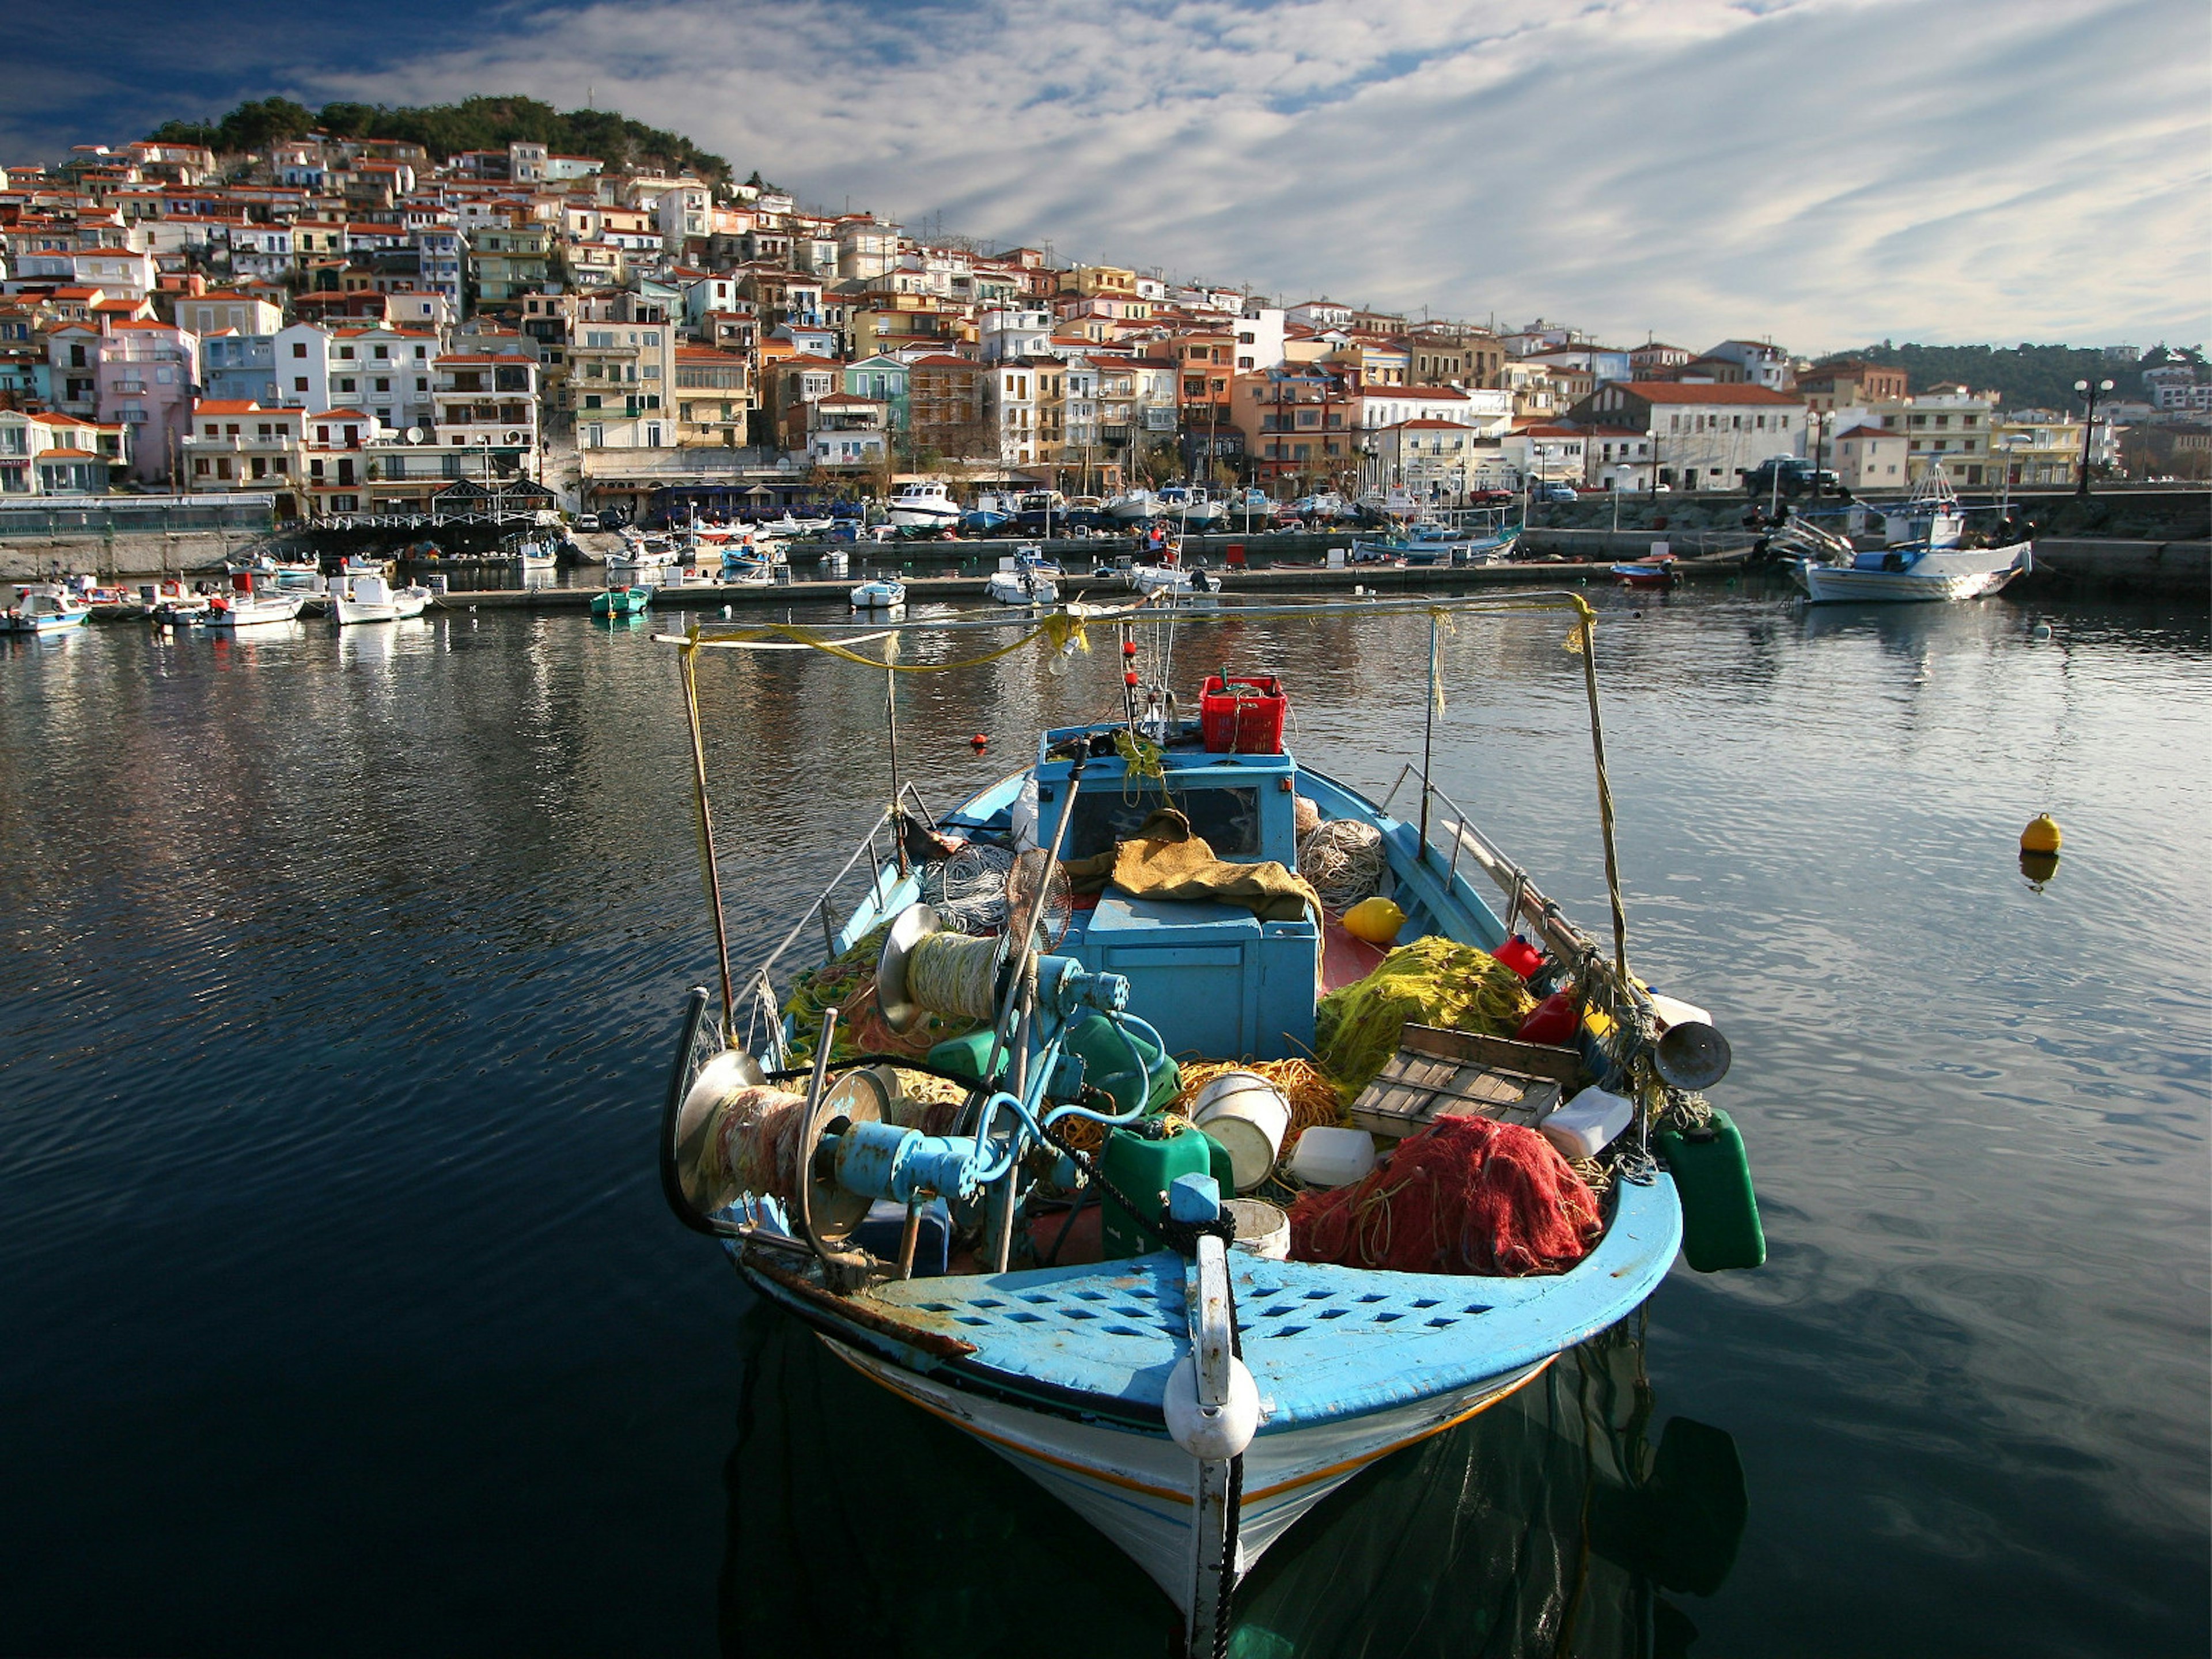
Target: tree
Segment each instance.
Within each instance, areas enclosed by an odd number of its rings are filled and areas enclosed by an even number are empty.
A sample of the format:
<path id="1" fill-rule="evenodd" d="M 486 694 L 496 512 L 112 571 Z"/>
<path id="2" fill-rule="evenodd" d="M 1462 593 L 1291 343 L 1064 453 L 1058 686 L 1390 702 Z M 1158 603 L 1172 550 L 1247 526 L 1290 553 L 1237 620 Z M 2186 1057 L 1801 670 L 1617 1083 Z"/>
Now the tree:
<path id="1" fill-rule="evenodd" d="M 290 100 L 274 96 L 240 104 L 223 117 L 210 133 L 210 147 L 223 154 L 268 149 L 272 144 L 307 134 L 314 125 L 314 115 L 307 106 Z"/>
<path id="2" fill-rule="evenodd" d="M 214 125 L 169 121 L 149 136 L 156 142 L 204 143 L 227 154 L 256 149 L 319 129 L 337 137 L 415 143 L 441 159 L 471 149 L 501 149 L 512 142 L 541 143 L 564 153 L 594 155 L 616 165 L 690 170 L 713 183 L 727 179 L 730 164 L 679 134 L 656 129 L 612 112 L 586 109 L 561 112 L 541 100 L 517 95 L 475 95 L 452 105 L 397 107 L 336 100 L 316 112 L 281 96 L 242 103 Z"/>

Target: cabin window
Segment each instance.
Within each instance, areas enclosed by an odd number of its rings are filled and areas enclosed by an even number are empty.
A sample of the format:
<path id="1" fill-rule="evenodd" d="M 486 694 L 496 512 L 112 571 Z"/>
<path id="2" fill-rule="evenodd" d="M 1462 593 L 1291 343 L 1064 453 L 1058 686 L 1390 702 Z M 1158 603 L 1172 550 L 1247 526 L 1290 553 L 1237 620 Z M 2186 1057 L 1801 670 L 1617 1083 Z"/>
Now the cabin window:
<path id="1" fill-rule="evenodd" d="M 1206 841 L 1218 856 L 1227 859 L 1257 858 L 1261 854 L 1259 789 L 1215 787 L 1175 792 L 1170 799 L 1155 787 L 1124 793 L 1121 788 L 1109 787 L 1095 793 L 1086 789 L 1077 799 L 1063 856 L 1079 859 L 1110 850 L 1117 841 L 1135 836 L 1151 812 L 1170 804 L 1188 817 L 1194 833 Z"/>

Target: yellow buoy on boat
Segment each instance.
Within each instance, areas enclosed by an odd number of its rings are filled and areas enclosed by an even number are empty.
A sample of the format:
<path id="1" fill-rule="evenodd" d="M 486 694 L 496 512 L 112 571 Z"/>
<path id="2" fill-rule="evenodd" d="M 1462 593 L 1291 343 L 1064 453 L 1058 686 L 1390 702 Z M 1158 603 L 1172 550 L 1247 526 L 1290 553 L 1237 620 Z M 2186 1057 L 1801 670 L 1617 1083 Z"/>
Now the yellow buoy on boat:
<path id="1" fill-rule="evenodd" d="M 1384 946 L 1392 945 L 1407 919 L 1404 911 L 1391 900 L 1377 896 L 1363 900 L 1345 913 L 1342 922 L 1346 932 L 1364 942 Z"/>
<path id="2" fill-rule="evenodd" d="M 2060 828 L 2051 816 L 2045 814 L 2037 817 L 2025 828 L 2020 842 L 2021 851 L 2025 854 L 2055 854 L 2060 851 L 2062 838 Z"/>

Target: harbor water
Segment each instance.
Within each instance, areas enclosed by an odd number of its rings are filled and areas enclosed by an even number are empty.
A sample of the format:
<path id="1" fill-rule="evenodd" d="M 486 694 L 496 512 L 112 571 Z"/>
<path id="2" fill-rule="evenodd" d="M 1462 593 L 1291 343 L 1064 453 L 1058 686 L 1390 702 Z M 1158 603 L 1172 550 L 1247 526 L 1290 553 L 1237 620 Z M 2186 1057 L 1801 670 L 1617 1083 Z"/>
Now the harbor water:
<path id="1" fill-rule="evenodd" d="M 220 640 L 116 625 L 0 648 L 0 1654 L 1165 1654 L 1176 1623 L 1166 1599 L 1097 1534 L 982 1449 L 876 1391 L 746 1291 L 721 1256 L 662 1207 L 653 1141 L 684 993 L 714 967 L 697 873 L 672 623 L 453 609 L 380 629 L 298 623 Z M 1772 1257 L 1757 1273 L 1674 1273 L 1640 1314 L 1490 1413 L 1367 1471 L 1267 1556 L 1240 1597 L 1235 1654 L 2201 1655 L 2208 1646 L 2208 1256 L 2212 645 L 2202 613 L 2026 602 L 1808 612 L 1776 592 L 1594 593 L 1633 967 L 1662 990 L 1711 1008 L 1735 1053 L 1716 1096 L 1749 1143 Z M 739 965 L 782 935 L 886 800 L 882 676 L 793 652 L 707 654 L 700 672 Z M 1580 670 L 1559 615 L 1450 622 L 1437 781 L 1587 925 L 1606 915 Z M 1177 628 L 1176 684 L 1224 666 L 1285 677 L 1300 758 L 1380 795 L 1422 744 L 1426 618 L 1340 613 L 1291 625 L 1218 617 Z M 903 772 L 940 808 L 1018 763 L 1041 723 L 1105 716 L 1119 705 L 1119 658 L 1109 642 L 901 682 Z M 2065 830 L 2057 875 L 2032 884 L 2015 856 L 2021 827 L 2048 811 Z M 979 635 L 915 634 L 905 662 L 973 656 Z"/>

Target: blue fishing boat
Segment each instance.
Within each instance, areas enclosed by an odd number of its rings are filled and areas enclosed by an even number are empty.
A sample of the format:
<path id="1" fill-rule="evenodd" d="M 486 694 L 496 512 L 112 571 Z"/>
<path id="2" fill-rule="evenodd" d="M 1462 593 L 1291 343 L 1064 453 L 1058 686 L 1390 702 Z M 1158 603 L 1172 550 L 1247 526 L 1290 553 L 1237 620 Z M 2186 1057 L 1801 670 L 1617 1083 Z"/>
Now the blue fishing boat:
<path id="1" fill-rule="evenodd" d="M 1628 969 L 1588 605 L 1571 593 L 1430 602 L 1432 673 L 1438 610 L 1572 611 L 1588 700 L 1613 925 L 1609 951 L 1583 933 L 1429 779 L 1426 752 L 1376 801 L 1283 750 L 1281 690 L 1266 676 L 1209 682 L 1197 721 L 1133 669 L 1119 721 L 1048 730 L 1019 769 L 936 817 L 898 773 L 894 694 L 890 806 L 779 945 L 742 965 L 723 925 L 696 665 L 702 650 L 816 647 L 851 661 L 886 629 L 837 640 L 792 626 L 679 635 L 721 988 L 691 993 L 663 1106 L 661 1184 L 679 1219 L 720 1239 L 746 1281 L 884 1389 L 979 1440 L 1079 1512 L 1154 1577 L 1182 1612 L 1191 1652 L 1219 1652 L 1237 1579 L 1314 1504 L 1371 1463 L 1483 1412 L 1640 1304 L 1668 1271 L 1689 1231 L 1693 1267 L 1751 1267 L 1765 1257 L 1740 1137 L 1703 1094 L 1727 1069 L 1726 1044 L 1700 1011 L 1653 997 Z M 1372 1163 L 1375 1136 L 1395 1146 L 1376 1178 L 1273 1152 L 1261 1111 L 1233 1142 L 1158 1116 L 1178 1055 L 1263 1067 L 1334 1053 L 1320 998 L 1364 995 L 1402 960 L 1506 980 L 1563 1025 L 1541 1043 L 1384 1020 L 1387 1062 L 1327 1132 Z M 1504 1266 L 1498 1238 L 1454 1229 L 1416 1270 L 1363 1243 L 1331 1254 L 1317 1218 L 1384 1206 L 1437 1147 L 1516 1137 L 1547 1147 L 1571 1121 L 1589 1206 L 1577 1255 Z M 1290 1203 L 1294 1260 L 1262 1253 L 1229 1185 Z M 1024 640 L 1066 653 L 1085 627 L 1151 625 L 1134 610 L 1049 617 Z M 801 940 L 818 939 L 831 960 L 785 1000 L 775 988 Z M 1362 887 L 1397 906 L 1396 952 L 1373 945 L 1372 899 L 1349 905 Z M 1067 1249 L 1087 1203 L 1103 1213 L 1085 1249 Z M 1073 900 L 1070 877 L 1099 884 L 1094 908 Z M 1620 1115 L 1597 1130 L 1585 1096 Z"/>

